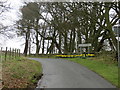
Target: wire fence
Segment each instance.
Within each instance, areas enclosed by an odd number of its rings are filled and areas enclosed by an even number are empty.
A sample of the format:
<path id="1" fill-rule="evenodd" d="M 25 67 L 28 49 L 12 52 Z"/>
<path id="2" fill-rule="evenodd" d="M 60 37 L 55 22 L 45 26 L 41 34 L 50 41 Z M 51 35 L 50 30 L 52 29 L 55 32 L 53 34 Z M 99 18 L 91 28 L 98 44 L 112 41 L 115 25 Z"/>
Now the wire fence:
<path id="1" fill-rule="evenodd" d="M 2 78 L 2 69 L 3 61 L 13 60 L 17 60 L 20 56 L 21 57 L 20 49 L 8 48 L 7 46 L 6 48 L 0 47 L 0 90 L 2 89 L 2 83 L 3 85 L 2 81 L 3 83 Z"/>
<path id="2" fill-rule="evenodd" d="M 21 56 L 20 51 L 20 49 L 9 48 L 7 47 L 5 48 L 1 47 L 0 50 L 0 58 L 1 60 L 5 60 L 6 61 L 7 60 L 16 59 L 16 58 Z"/>

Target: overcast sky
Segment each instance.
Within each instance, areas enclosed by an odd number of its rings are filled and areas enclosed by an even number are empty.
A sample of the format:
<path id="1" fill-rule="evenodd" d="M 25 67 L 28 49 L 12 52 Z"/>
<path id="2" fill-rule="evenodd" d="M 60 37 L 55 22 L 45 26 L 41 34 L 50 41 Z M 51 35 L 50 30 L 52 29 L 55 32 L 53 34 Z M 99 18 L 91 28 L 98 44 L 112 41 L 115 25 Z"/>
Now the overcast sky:
<path id="1" fill-rule="evenodd" d="M 5 26 L 10 26 L 14 24 L 15 22 L 16 21 L 20 19 L 19 15 L 20 17 L 20 7 L 24 6 L 23 5 L 22 0 L 8 0 L 7 4 L 11 6 L 10 7 L 11 9 L 7 11 L 4 12 L 0 18 L 0 23 L 1 23 Z M 21 37 L 17 37 L 14 33 L 11 33 L 13 36 L 12 40 L 11 38 L 9 39 L 2 35 L 0 35 L 0 44 L 1 42 L 0 47 L 2 46 L 5 50 L 5 47 L 11 48 L 9 47 L 13 48 L 17 48 L 21 49 L 21 52 L 23 52 L 23 46 L 22 45 L 24 42 L 23 38 L 22 40 Z M 6 1 L 4 0 L 0 0 L 1 1 Z"/>

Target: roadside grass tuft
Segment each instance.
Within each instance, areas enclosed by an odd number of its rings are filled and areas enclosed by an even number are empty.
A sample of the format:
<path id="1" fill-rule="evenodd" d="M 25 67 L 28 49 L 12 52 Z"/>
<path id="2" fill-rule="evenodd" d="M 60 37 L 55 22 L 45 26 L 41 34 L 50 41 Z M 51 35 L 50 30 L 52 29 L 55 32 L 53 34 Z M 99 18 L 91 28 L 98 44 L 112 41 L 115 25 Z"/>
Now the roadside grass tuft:
<path id="1" fill-rule="evenodd" d="M 23 57 L 19 58 L 16 59 L 18 60 L 11 60 L 3 61 L 3 70 L 2 68 L 3 72 L 3 78 L 2 78 L 4 83 L 4 87 L 9 88 L 29 88 L 27 87 L 31 88 L 35 88 L 36 86 L 35 84 L 37 83 L 38 79 L 35 79 L 38 77 L 42 75 L 42 68 L 40 63 L 36 61 L 32 60 L 28 60 L 27 58 Z M 33 77 L 38 76 L 35 78 Z"/>

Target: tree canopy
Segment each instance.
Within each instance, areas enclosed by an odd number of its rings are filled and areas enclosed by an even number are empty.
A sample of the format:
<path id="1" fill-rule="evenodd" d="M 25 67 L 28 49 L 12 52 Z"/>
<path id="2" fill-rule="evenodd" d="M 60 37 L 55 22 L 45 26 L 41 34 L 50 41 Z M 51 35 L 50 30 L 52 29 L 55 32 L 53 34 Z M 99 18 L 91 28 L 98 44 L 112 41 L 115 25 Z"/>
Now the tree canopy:
<path id="1" fill-rule="evenodd" d="M 25 47 L 24 53 L 28 54 L 27 53 L 29 47 L 29 53 L 30 51 L 31 45 L 35 45 L 36 49 L 36 54 L 42 53 L 43 54 L 47 53 L 52 54 L 58 53 L 59 54 L 61 53 L 66 54 L 71 53 L 69 54 L 75 53 L 79 53 L 79 44 L 86 43 L 91 43 L 92 45 L 91 51 L 94 52 L 98 52 L 104 49 L 107 41 L 107 46 L 109 46 L 109 49 L 113 51 L 117 51 L 117 40 L 112 28 L 119 20 L 120 18 L 120 7 L 119 2 L 48 2 L 44 3 L 40 2 L 41 3 L 29 3 L 21 9 L 22 15 L 22 17 L 18 24 L 19 28 L 19 34 L 22 33 L 21 35 L 25 35 L 26 42 Z M 111 11 L 115 12 L 111 14 Z"/>

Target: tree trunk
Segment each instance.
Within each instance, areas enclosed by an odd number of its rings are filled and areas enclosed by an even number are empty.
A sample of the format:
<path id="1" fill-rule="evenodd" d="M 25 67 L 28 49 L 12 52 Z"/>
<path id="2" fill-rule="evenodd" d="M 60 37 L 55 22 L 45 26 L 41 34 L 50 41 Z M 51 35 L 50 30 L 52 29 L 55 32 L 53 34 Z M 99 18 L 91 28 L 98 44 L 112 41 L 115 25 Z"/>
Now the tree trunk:
<path id="1" fill-rule="evenodd" d="M 65 32 L 64 41 L 64 54 L 68 54 L 68 45 L 67 42 L 68 44 L 67 37 L 67 32 Z"/>
<path id="2" fill-rule="evenodd" d="M 38 37 L 38 33 L 36 31 L 36 55 L 40 54 L 39 53 L 39 42 Z"/>
<path id="3" fill-rule="evenodd" d="M 45 45 L 45 40 L 46 39 L 42 38 L 42 54 L 44 54 L 44 47 L 45 49 L 44 43 Z"/>
<path id="4" fill-rule="evenodd" d="M 27 56 L 28 48 L 30 35 L 30 32 L 29 27 L 26 33 L 26 37 L 25 40 L 26 38 L 25 44 L 24 55 Z"/>
<path id="5" fill-rule="evenodd" d="M 72 45 L 71 49 L 72 47 L 71 52 L 72 53 L 73 53 L 75 49 L 75 44 L 76 34 L 74 29 L 73 34 Z"/>
<path id="6" fill-rule="evenodd" d="M 61 50 L 61 39 L 62 41 L 61 32 L 59 35 L 59 48 L 58 53 L 61 54 L 62 53 Z"/>

